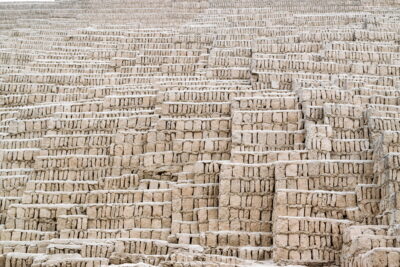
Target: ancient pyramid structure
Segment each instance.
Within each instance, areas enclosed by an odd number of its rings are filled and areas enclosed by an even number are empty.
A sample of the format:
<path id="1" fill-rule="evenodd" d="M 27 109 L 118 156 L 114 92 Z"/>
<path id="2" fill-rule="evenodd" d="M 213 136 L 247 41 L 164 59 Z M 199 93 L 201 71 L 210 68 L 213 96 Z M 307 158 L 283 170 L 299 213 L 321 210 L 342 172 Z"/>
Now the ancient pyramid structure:
<path id="1" fill-rule="evenodd" d="M 364 267 L 400 267 L 400 0 L 60 0 L 52 3 L 0 3 L 0 266 L 11 267 L 177 266 L 184 267 L 249 266 L 267 261 L 283 265 Z"/>

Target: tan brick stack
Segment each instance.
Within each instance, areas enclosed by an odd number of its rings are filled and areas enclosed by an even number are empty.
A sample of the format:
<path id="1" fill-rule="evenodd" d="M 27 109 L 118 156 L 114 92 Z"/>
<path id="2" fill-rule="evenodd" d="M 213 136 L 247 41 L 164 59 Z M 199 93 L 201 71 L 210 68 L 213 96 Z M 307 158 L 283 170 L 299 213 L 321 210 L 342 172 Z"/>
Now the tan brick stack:
<path id="1" fill-rule="evenodd" d="M 185 267 L 288 266 L 400 267 L 400 25 L 400 3 L 395 0 L 279 0 L 57 0 L 53 2 L 0 2 L 0 267 L 173 266 Z"/>

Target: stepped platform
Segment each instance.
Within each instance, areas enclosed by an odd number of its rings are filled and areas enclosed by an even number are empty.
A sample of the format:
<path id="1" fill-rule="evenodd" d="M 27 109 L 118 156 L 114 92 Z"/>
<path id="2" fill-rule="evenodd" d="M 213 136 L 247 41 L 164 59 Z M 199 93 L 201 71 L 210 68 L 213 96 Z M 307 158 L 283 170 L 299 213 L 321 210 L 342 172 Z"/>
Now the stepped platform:
<path id="1" fill-rule="evenodd" d="M 144 267 L 243 267 L 247 266 L 338 267 L 400 267 L 400 2 L 395 0 L 89 0 L 18 1 L 0 1 L 0 267 L 95 267 L 99 266 Z"/>

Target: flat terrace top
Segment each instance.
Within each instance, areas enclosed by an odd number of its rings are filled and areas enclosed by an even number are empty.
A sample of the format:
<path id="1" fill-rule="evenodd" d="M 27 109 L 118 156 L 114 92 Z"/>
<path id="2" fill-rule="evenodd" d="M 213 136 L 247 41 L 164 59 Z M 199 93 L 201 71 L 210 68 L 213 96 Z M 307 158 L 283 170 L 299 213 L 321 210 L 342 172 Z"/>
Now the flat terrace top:
<path id="1" fill-rule="evenodd" d="M 2 2 L 55 2 L 55 0 L 0 0 L 0 4 Z"/>

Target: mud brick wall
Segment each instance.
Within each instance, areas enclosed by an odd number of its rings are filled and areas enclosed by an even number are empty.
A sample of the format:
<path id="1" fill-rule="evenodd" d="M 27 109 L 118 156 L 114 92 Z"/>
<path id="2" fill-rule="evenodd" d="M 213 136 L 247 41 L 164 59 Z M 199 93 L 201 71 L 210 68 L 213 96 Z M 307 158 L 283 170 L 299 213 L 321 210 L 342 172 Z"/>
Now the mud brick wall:
<path id="1" fill-rule="evenodd" d="M 400 261 L 400 2 L 395 0 L 145 0 L 60 0 L 52 2 L 0 2 L 0 267 L 28 267 L 160 266 L 164 267 L 243 266 L 267 266 L 400 267 Z"/>

